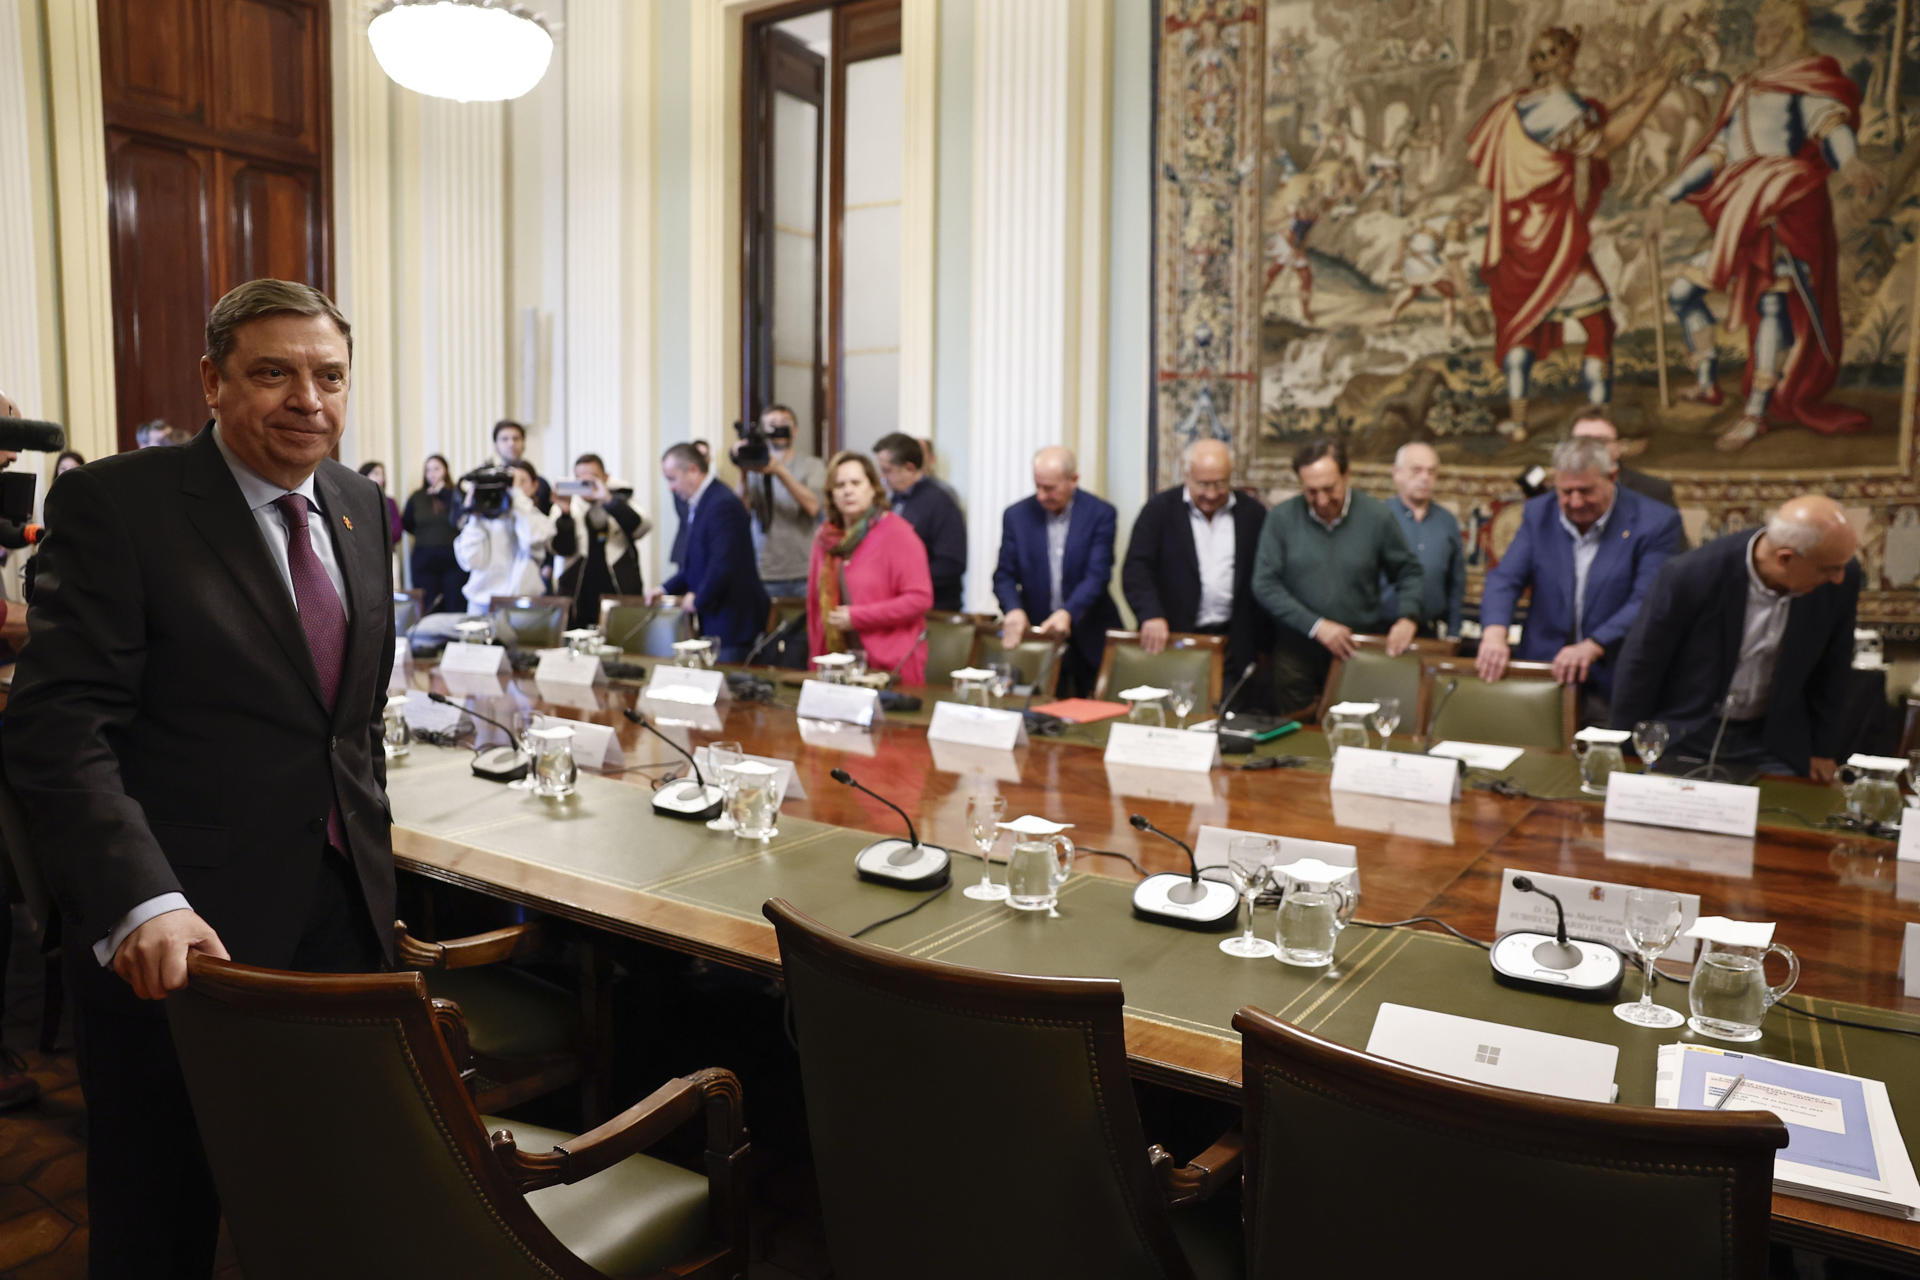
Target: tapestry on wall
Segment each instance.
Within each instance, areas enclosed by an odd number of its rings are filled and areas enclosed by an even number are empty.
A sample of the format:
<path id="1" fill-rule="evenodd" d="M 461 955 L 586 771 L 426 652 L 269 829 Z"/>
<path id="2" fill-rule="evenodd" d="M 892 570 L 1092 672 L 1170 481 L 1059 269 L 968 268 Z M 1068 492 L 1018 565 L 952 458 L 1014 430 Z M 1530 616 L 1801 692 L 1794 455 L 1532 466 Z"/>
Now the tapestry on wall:
<path id="1" fill-rule="evenodd" d="M 1784 496 L 1811 487 L 1839 497 L 1862 532 L 1863 619 L 1920 624 L 1920 443 L 1914 430 L 1920 323 L 1915 237 L 1920 217 L 1920 0 L 1160 0 L 1158 44 L 1155 305 L 1157 478 L 1170 483 L 1185 443 L 1209 435 L 1233 441 L 1244 480 L 1268 492 L 1290 490 L 1293 447 L 1316 432 L 1345 437 L 1360 486 L 1385 494 L 1393 452 L 1409 440 L 1432 443 L 1444 463 L 1440 499 L 1460 517 L 1477 571 L 1496 561 L 1519 518 L 1518 474 L 1544 460 L 1583 406 L 1599 404 L 1619 427 L 1633 466 L 1672 478 L 1693 541 L 1754 525 Z"/>

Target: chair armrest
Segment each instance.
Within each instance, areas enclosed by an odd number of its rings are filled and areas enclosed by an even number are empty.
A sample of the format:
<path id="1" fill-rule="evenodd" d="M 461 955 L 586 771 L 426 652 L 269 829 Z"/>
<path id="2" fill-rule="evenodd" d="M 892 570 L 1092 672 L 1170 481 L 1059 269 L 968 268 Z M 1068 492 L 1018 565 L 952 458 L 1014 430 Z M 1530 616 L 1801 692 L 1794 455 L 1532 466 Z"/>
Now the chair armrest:
<path id="1" fill-rule="evenodd" d="M 433 1023 L 450 1055 L 457 1071 L 464 1082 L 473 1072 L 469 1035 L 463 1012 L 455 1001 L 434 997 L 430 1003 Z"/>
<path id="2" fill-rule="evenodd" d="M 1184 1166 L 1174 1167 L 1170 1154 L 1157 1144 L 1149 1148 L 1149 1158 L 1168 1204 L 1177 1206 L 1205 1200 L 1240 1176 L 1243 1152 L 1243 1136 L 1236 1129 L 1223 1135 L 1210 1147 Z"/>
<path id="3" fill-rule="evenodd" d="M 395 921 L 397 954 L 403 967 L 422 970 L 450 970 L 498 963 L 508 959 L 524 948 L 529 948 L 541 941 L 544 931 L 539 921 L 526 922 L 483 933 L 441 942 L 429 942 L 413 937 L 403 921 Z"/>
<path id="4" fill-rule="evenodd" d="M 491 1148 L 523 1192 L 580 1181 L 648 1148 L 690 1120 L 705 1116 L 710 1140 L 720 1135 L 745 1135 L 738 1121 L 740 1094 L 738 1081 L 729 1071 L 708 1068 L 691 1076 L 674 1079 L 612 1119 L 546 1153 L 520 1152 L 511 1130 L 500 1130 L 491 1135 Z"/>

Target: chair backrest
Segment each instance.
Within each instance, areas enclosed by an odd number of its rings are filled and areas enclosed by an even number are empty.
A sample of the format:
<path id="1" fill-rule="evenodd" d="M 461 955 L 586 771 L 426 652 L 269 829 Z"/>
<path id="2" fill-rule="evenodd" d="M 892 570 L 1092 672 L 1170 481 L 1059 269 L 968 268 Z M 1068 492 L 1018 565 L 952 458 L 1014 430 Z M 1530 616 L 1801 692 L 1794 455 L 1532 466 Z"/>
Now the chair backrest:
<path id="1" fill-rule="evenodd" d="M 568 596 L 533 595 L 529 596 L 495 596 L 490 599 L 489 615 L 496 643 L 512 648 L 550 648 L 562 645 L 573 599 Z"/>
<path id="2" fill-rule="evenodd" d="M 1414 721 L 1420 690 L 1422 657 L 1446 658 L 1455 652 L 1454 642 L 1417 638 L 1406 652 L 1389 658 L 1385 635 L 1353 635 L 1356 651 L 1352 658 L 1332 660 L 1321 699 L 1315 710 L 1315 720 L 1323 720 L 1328 707 L 1343 701 L 1371 701 L 1388 696 L 1400 699 L 1402 722 L 1408 732 L 1418 734 L 1420 726 Z"/>
<path id="3" fill-rule="evenodd" d="M 976 662 L 982 643 L 979 620 L 972 614 L 935 611 L 925 614 L 925 643 L 926 649 L 925 682 L 931 684 L 948 684 L 950 671 L 972 666 Z"/>
<path id="4" fill-rule="evenodd" d="M 1578 729 L 1577 686 L 1556 683 L 1549 663 L 1510 662 L 1505 678 L 1491 684 L 1481 681 L 1469 659 L 1422 659 L 1418 713 L 1415 722 L 1430 740 L 1446 738 L 1547 750 L 1568 750 Z"/>
<path id="5" fill-rule="evenodd" d="M 1104 699 L 1122 690 L 1142 685 L 1166 688 L 1181 680 L 1191 681 L 1200 700 L 1197 704 L 1204 713 L 1217 706 L 1223 689 L 1225 636 L 1182 633 L 1172 633 L 1163 652 L 1149 655 L 1140 645 L 1138 631 L 1106 631 L 1105 646 L 1093 696 Z"/>
<path id="6" fill-rule="evenodd" d="M 1001 648 L 998 639 L 989 639 L 983 644 L 981 652 L 983 661 L 1008 664 L 1015 669 L 1017 685 L 1034 687 L 1036 699 L 1047 699 L 1053 696 L 1059 678 L 1060 662 L 1066 642 L 1059 638 L 1043 638 L 1029 636 L 1011 650 Z"/>
<path id="7" fill-rule="evenodd" d="M 277 973 L 194 957 L 188 986 L 170 995 L 165 1008 L 201 1135 L 240 1263 L 249 1275 L 324 1280 L 359 1274 L 512 1277 L 598 1277 L 543 1226 L 494 1154 L 436 1025 L 422 977 L 416 973 L 327 977 Z"/>
<path id="8" fill-rule="evenodd" d="M 833 933 L 776 898 L 763 908 L 775 926 L 794 1023 L 827 1241 L 835 1275 L 845 1280 L 1100 1277 L 1104 1280 L 1191 1275 L 1153 1178 L 1126 1068 L 1121 987 L 1115 980 L 1014 977 L 910 958 Z"/>
<path id="9" fill-rule="evenodd" d="M 1361 1260 L 1368 1275 L 1520 1275 L 1546 1271 L 1563 1280 L 1590 1280 L 1640 1273 L 1753 1280 L 1766 1276 L 1774 1151 L 1788 1141 L 1784 1126 L 1769 1113 L 1679 1111 L 1572 1101 L 1471 1083 L 1401 1065 L 1323 1039 L 1248 1007 L 1233 1018 L 1243 1044 L 1244 1198 L 1250 1280 L 1351 1274 Z"/>
<path id="10" fill-rule="evenodd" d="M 694 614 L 678 605 L 664 603 L 652 605 L 645 603 L 644 597 L 609 595 L 601 597 L 599 625 L 606 643 L 619 647 L 623 652 L 661 658 L 674 657 L 673 643 L 694 637 Z"/>
<path id="11" fill-rule="evenodd" d="M 406 590 L 397 589 L 392 592 L 395 616 L 394 624 L 396 635 L 406 635 L 424 614 L 424 591 L 418 588 Z"/>

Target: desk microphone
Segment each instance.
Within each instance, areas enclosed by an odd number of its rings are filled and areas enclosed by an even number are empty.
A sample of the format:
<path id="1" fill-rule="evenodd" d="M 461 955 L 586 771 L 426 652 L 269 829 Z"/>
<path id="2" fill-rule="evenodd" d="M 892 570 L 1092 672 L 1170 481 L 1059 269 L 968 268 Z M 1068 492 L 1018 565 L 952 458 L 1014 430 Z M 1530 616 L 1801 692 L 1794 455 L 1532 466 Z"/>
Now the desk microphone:
<path id="1" fill-rule="evenodd" d="M 1490 951 L 1495 980 L 1503 985 L 1591 1000 L 1612 1000 L 1617 994 L 1625 971 L 1621 952 L 1607 944 L 1584 939 L 1568 940 L 1564 906 L 1557 895 L 1536 885 L 1528 876 L 1514 875 L 1510 883 L 1516 891 L 1539 894 L 1555 904 L 1557 925 L 1553 935 L 1518 929 L 1499 936 Z"/>
<path id="2" fill-rule="evenodd" d="M 1444 683 L 1430 710 L 1423 728 L 1424 736 L 1430 740 L 1432 734 L 1432 728 L 1437 723 L 1440 711 L 1459 686 L 1458 677 L 1449 677 Z"/>
<path id="3" fill-rule="evenodd" d="M 1231 718 L 1233 713 L 1228 709 L 1255 672 L 1258 665 L 1257 661 L 1250 661 L 1246 665 L 1236 681 L 1215 709 L 1223 721 Z"/>
<path id="4" fill-rule="evenodd" d="M 1256 721 L 1245 729 L 1231 723 L 1237 714 L 1229 709 L 1257 669 L 1257 662 L 1249 661 L 1216 708 L 1215 732 L 1222 754 L 1247 754 L 1253 751 L 1257 741 L 1256 735 L 1263 726 Z"/>
<path id="5" fill-rule="evenodd" d="M 693 755 L 661 731 L 636 709 L 626 708 L 623 713 L 627 719 L 653 734 L 686 759 L 693 771 L 692 783 L 683 778 L 658 789 L 653 793 L 652 806 L 656 814 L 686 820 L 707 820 L 718 816 L 725 799 L 725 792 L 721 787 L 707 784 Z"/>
<path id="6" fill-rule="evenodd" d="M 1731 691 L 1722 700 L 1722 709 L 1715 737 L 1706 763 L 1687 773 L 1686 778 L 1711 781 L 1730 780 L 1732 774 L 1717 767 L 1717 757 L 1730 716 L 1733 700 Z"/>
<path id="7" fill-rule="evenodd" d="M 900 888 L 916 890 L 933 888 L 948 882 L 950 855 L 947 850 L 920 842 L 910 816 L 895 803 L 860 783 L 845 768 L 834 768 L 829 775 L 834 781 L 857 790 L 879 801 L 898 814 L 906 826 L 908 839 L 884 838 L 873 842 L 856 853 L 855 865 L 859 878 Z"/>
<path id="8" fill-rule="evenodd" d="M 1135 813 L 1128 820 L 1136 830 L 1153 832 L 1182 849 L 1188 860 L 1189 874 L 1166 872 L 1149 876 L 1136 886 L 1132 902 L 1134 913 L 1144 919 L 1188 928 L 1209 929 L 1230 925 L 1237 917 L 1240 897 L 1233 886 L 1202 878 L 1192 848 L 1186 843 L 1152 824 L 1143 814 Z"/>
<path id="9" fill-rule="evenodd" d="M 526 777 L 531 769 L 531 756 L 521 743 L 520 737 L 504 723 L 454 701 L 442 693 L 428 692 L 427 696 L 432 702 L 451 707 L 476 720 L 487 723 L 502 730 L 508 738 L 508 744 L 477 750 L 470 764 L 473 775 L 495 782 L 512 782 Z"/>
<path id="10" fill-rule="evenodd" d="M 763 635 L 750 649 L 742 665 L 752 667 L 756 658 L 767 646 L 782 643 L 806 622 L 807 614 L 803 611 L 793 615 L 774 630 Z"/>

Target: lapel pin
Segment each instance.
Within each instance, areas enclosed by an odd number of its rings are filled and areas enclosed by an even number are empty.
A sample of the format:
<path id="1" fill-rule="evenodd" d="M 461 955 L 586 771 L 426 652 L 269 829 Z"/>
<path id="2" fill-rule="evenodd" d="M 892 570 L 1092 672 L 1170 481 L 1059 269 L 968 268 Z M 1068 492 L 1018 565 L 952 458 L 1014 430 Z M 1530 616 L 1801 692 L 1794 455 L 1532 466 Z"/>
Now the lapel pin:
<path id="1" fill-rule="evenodd" d="M 1624 540 L 1630 537 L 1631 530 L 1622 530 L 1621 537 Z M 351 526 L 349 522 L 349 529 Z"/>
<path id="2" fill-rule="evenodd" d="M 353 524 L 350 517 L 343 515 L 342 520 L 343 524 L 348 531 L 353 531 Z"/>

